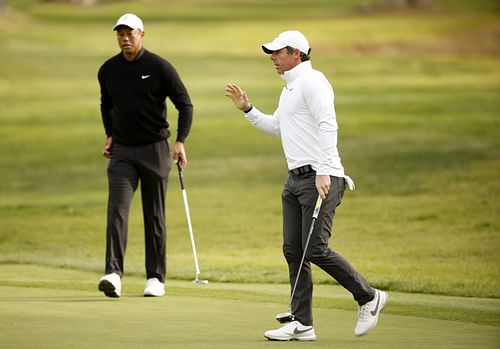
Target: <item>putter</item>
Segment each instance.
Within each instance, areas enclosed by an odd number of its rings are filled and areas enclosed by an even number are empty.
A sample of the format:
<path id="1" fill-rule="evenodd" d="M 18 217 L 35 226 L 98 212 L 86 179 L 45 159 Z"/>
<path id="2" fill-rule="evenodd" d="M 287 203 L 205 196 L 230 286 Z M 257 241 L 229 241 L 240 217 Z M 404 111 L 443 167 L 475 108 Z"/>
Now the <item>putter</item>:
<path id="1" fill-rule="evenodd" d="M 293 298 L 295 293 L 298 282 L 303 265 L 305 258 L 310 239 L 313 231 L 315 222 L 319 215 L 320 210 L 322 202 L 322 200 L 319 195 L 313 212 L 311 225 L 308 234 L 301 260 L 298 270 L 297 275 L 292 291 L 289 304 L 288 311 L 286 312 L 277 314 L 275 318 L 278 322 L 282 323 L 286 323 L 294 321 L 295 317 L 291 310 Z"/>
<path id="2" fill-rule="evenodd" d="M 181 189 L 183 198 L 184 206 L 186 214 L 188 229 L 190 237 L 195 266 L 195 279 L 191 282 L 198 284 L 207 284 L 209 280 L 199 279 L 200 271 L 197 254 L 194 237 L 189 209 L 187 195 L 184 185 L 184 181 L 182 168 L 179 162 L 177 162 L 177 166 L 179 175 Z"/>

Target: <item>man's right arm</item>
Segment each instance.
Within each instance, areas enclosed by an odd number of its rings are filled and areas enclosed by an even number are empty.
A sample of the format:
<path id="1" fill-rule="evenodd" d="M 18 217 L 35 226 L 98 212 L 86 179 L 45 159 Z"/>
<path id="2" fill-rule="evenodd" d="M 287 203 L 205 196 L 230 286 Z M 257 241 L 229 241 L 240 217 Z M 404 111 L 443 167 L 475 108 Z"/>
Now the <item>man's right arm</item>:
<path id="1" fill-rule="evenodd" d="M 236 107 L 237 108 L 245 113 L 245 117 L 251 122 L 253 126 L 272 136 L 279 136 L 279 120 L 274 116 L 265 114 L 260 111 L 251 104 L 245 91 L 235 84 L 227 84 L 225 90 L 225 95 L 231 99 Z"/>
<path id="2" fill-rule="evenodd" d="M 100 67 L 98 74 L 98 80 L 100 87 L 100 107 L 103 125 L 104 126 L 106 135 L 109 137 L 112 135 L 112 113 L 113 105 L 111 96 L 108 92 L 105 85 L 105 79 L 104 74 L 103 67 Z"/>
<path id="3" fill-rule="evenodd" d="M 105 143 L 104 148 L 102 153 L 104 157 L 109 158 L 111 157 L 112 137 L 112 110 L 113 108 L 112 99 L 110 95 L 105 87 L 103 75 L 102 66 L 98 73 L 98 79 L 100 87 L 100 107 L 102 120 L 105 131 L 107 137 Z"/>

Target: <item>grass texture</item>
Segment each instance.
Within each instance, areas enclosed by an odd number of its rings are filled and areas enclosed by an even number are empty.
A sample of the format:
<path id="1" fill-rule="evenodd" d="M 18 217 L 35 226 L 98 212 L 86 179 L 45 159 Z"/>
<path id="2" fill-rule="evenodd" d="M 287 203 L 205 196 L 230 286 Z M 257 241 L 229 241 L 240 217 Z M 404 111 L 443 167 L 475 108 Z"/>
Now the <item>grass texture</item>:
<path id="1" fill-rule="evenodd" d="M 100 273 L 104 265 L 106 198 L 106 161 L 100 154 L 105 140 L 99 112 L 99 92 L 96 76 L 100 63 L 119 51 L 111 28 L 119 15 L 132 10 L 145 19 L 145 47 L 165 57 L 176 66 L 192 96 L 195 107 L 194 126 L 186 144 L 190 163 L 184 173 L 203 277 L 218 282 L 287 284 L 287 271 L 281 252 L 281 218 L 280 193 L 287 174 L 279 140 L 263 135 L 249 125 L 224 96 L 224 83 L 236 82 L 245 88 L 256 107 L 270 113 L 274 110 L 283 84 L 259 46 L 285 29 L 301 29 L 311 41 L 313 66 L 324 72 L 333 83 L 339 126 L 339 147 L 347 173 L 355 179 L 358 190 L 347 193 L 335 219 L 332 248 L 347 257 L 375 286 L 392 291 L 471 297 L 499 298 L 500 294 L 500 201 L 500 100 L 500 23 L 496 1 L 432 1 L 432 7 L 360 10 L 361 1 L 324 2 L 280 1 L 188 1 L 106 2 L 90 7 L 31 1 L 8 1 L 12 8 L 0 15 L 0 29 L 3 39 L 0 61 L 0 265 L 37 265 Z M 168 276 L 173 280 L 191 280 L 194 270 L 177 175 L 172 171 L 167 201 L 168 235 Z M 125 276 L 144 276 L 144 246 L 139 195 L 133 202 Z M 313 274 L 318 285 L 333 282 L 317 269 Z M 169 103 L 169 120 L 175 133 L 176 111 Z"/>
<path id="2" fill-rule="evenodd" d="M 186 281 L 169 281 L 166 296 L 161 298 L 142 298 L 144 280 L 140 277 L 124 278 L 122 298 L 118 299 L 106 298 L 96 291 L 97 273 L 44 267 L 5 265 L 0 269 L 0 337 L 3 348 L 106 348 L 118 346 L 122 348 L 156 348 L 161 347 L 185 349 L 198 348 L 267 348 L 284 343 L 268 342 L 263 336 L 264 331 L 279 326 L 273 317 L 284 310 L 289 289 L 285 285 L 265 284 L 210 283 L 206 285 L 196 285 Z M 390 293 L 390 302 L 381 314 L 377 328 L 367 336 L 358 339 L 353 333 L 357 313 L 348 293 L 339 286 L 321 285 L 315 289 L 315 330 L 319 340 L 307 344 L 307 347 L 322 348 L 425 348 L 433 349 L 450 348 L 479 349 L 494 348 L 500 339 L 497 321 L 483 321 L 500 312 L 500 302 L 496 300 Z M 482 322 L 476 323 L 465 317 L 476 312 L 482 312 Z M 305 344 L 291 343 L 286 347 Z"/>

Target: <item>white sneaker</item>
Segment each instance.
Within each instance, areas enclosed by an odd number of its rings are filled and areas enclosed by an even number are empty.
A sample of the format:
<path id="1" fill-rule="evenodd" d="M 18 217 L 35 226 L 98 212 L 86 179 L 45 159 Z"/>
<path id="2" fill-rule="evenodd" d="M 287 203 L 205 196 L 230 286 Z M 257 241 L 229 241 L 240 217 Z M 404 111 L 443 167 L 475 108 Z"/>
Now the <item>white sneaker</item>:
<path id="1" fill-rule="evenodd" d="M 354 331 L 356 336 L 362 336 L 366 334 L 376 326 L 380 312 L 382 311 L 388 301 L 388 297 L 386 293 L 380 290 L 375 289 L 375 296 L 373 300 L 359 307 L 358 320 Z"/>
<path id="2" fill-rule="evenodd" d="M 160 282 L 159 279 L 155 278 L 151 278 L 147 280 L 146 285 L 144 291 L 144 296 L 149 297 L 153 296 L 157 297 L 161 297 L 165 294 L 165 290 L 164 283 Z"/>
<path id="3" fill-rule="evenodd" d="M 286 324 L 278 329 L 266 331 L 264 334 L 265 337 L 270 340 L 283 341 L 297 340 L 302 341 L 312 341 L 317 338 L 315 334 L 314 330 L 312 326 L 307 326 L 303 325 L 298 321 L 293 321 Z"/>
<path id="4" fill-rule="evenodd" d="M 112 274 L 107 274 L 103 276 L 100 280 L 98 285 L 98 289 L 104 293 L 108 297 L 118 298 L 121 294 L 121 280 L 120 276 L 116 273 L 110 273 Z"/>

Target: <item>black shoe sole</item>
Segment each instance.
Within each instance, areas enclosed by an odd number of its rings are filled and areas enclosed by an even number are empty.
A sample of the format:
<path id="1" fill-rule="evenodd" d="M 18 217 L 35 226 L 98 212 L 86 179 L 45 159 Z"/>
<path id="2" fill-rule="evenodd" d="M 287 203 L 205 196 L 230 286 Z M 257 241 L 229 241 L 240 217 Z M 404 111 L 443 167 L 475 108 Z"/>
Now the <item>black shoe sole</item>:
<path id="1" fill-rule="evenodd" d="M 120 297 L 116 292 L 116 290 L 112 283 L 107 280 L 103 280 L 99 282 L 98 289 L 103 292 L 108 297 L 114 298 L 118 298 Z"/>

